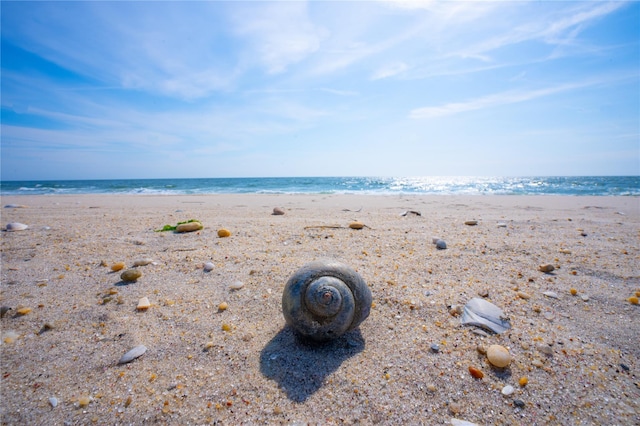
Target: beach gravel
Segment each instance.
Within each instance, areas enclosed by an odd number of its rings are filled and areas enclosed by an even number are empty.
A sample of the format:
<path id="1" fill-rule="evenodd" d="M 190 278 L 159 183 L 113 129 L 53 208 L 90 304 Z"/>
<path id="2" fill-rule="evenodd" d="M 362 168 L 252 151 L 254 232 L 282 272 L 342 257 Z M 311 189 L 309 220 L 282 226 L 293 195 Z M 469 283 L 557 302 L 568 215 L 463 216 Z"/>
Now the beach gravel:
<path id="1" fill-rule="evenodd" d="M 3 424 L 385 424 L 571 425 L 640 424 L 640 346 L 638 342 L 639 306 L 629 301 L 640 292 L 640 216 L 638 197 L 490 196 L 411 196 L 241 194 L 233 195 L 103 195 L 3 196 L 3 203 L 24 205 L 29 208 L 3 209 L 3 223 L 29 223 L 28 231 L 0 233 L 1 266 L 0 417 Z M 357 329 L 323 345 L 301 341 L 285 324 L 281 309 L 282 289 L 291 275 L 305 263 L 326 257 L 338 259 L 357 271 L 368 284 L 374 297 L 370 315 Z M 463 324 L 448 308 L 465 305 L 479 295 L 502 310 L 512 327 L 499 334 Z M 152 259 L 137 282 L 120 280 L 121 271 L 108 265 L 133 265 L 140 259 Z M 207 225 L 196 232 L 153 232 L 163 226 L 195 219 Z M 492 367 L 483 351 L 498 344 L 511 360 L 501 368 Z M 147 349 L 126 363 L 118 363 L 123 354 L 143 344 Z M 432 235 L 447 236 L 447 250 L 438 250 L 432 241 Z M 287 211 L 285 218 L 267 214 L 276 205 Z M 135 306 L 145 297 L 152 302 L 149 309 L 138 311 Z M 231 230 L 229 238 L 218 238 L 218 228 Z M 408 220 L 397 212 L 422 211 Z M 471 216 L 479 218 L 477 226 L 464 226 Z M 348 226 L 355 221 L 366 225 L 356 231 Z M 541 273 L 539 265 L 552 265 L 554 270 Z M 355 205 L 363 207 L 355 213 L 346 208 Z M 508 227 L 482 226 L 504 222 Z"/>

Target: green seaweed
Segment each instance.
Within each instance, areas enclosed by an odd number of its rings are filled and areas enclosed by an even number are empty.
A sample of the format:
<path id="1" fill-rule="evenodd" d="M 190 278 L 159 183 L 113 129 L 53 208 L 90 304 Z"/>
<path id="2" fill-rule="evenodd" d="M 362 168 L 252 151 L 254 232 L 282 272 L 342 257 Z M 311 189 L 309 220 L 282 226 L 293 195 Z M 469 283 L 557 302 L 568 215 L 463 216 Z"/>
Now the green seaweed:
<path id="1" fill-rule="evenodd" d="M 153 231 L 156 232 L 175 231 L 178 225 L 194 222 L 201 222 L 198 220 L 194 219 L 190 219 L 190 220 L 179 222 L 174 226 L 170 225 L 165 225 L 163 228 Z"/>

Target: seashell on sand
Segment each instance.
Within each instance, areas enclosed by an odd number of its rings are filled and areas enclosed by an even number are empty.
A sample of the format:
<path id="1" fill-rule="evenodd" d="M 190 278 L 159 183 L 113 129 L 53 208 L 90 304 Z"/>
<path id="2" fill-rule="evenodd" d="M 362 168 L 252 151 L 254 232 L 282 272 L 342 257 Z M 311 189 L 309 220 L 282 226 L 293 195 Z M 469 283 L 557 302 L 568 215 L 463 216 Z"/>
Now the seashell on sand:
<path id="1" fill-rule="evenodd" d="M 502 310 L 495 305 L 481 298 L 473 298 L 464 306 L 462 320 L 462 325 L 473 325 L 499 334 L 511 328 L 509 320 L 505 315 Z"/>
<path id="2" fill-rule="evenodd" d="M 203 269 L 205 272 L 209 272 L 213 270 L 215 266 L 212 262 L 207 262 L 203 265 Z"/>
<path id="3" fill-rule="evenodd" d="M 272 215 L 284 215 L 285 213 L 285 212 L 282 208 L 278 207 L 275 207 L 273 210 Z"/>
<path id="4" fill-rule="evenodd" d="M 229 285 L 229 289 L 232 290 L 238 290 L 244 287 L 244 283 L 241 281 L 235 281 Z"/>
<path id="5" fill-rule="evenodd" d="M 139 311 L 145 311 L 152 305 L 147 297 L 142 297 L 141 299 L 140 297 L 138 304 L 136 308 Z"/>
<path id="6" fill-rule="evenodd" d="M 28 225 L 22 223 L 16 222 L 11 222 L 13 223 L 8 223 L 6 226 L 6 231 L 11 232 L 26 230 L 28 227 Z"/>
<path id="7" fill-rule="evenodd" d="M 143 345 L 138 345 L 123 355 L 118 362 L 118 364 L 123 364 L 128 363 L 141 356 L 146 352 L 147 348 Z"/>

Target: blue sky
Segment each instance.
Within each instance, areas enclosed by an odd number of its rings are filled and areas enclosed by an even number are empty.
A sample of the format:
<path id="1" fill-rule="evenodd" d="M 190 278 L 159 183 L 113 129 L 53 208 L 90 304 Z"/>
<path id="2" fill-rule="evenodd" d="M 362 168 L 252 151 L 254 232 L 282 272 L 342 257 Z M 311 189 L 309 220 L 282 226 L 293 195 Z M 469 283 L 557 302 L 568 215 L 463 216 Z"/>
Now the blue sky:
<path id="1" fill-rule="evenodd" d="M 515 1 L 489 2 L 319 1 L 235 2 L 1 2 L 1 176 L 3 180 L 287 176 L 577 175 L 640 175 L 640 2 Z"/>

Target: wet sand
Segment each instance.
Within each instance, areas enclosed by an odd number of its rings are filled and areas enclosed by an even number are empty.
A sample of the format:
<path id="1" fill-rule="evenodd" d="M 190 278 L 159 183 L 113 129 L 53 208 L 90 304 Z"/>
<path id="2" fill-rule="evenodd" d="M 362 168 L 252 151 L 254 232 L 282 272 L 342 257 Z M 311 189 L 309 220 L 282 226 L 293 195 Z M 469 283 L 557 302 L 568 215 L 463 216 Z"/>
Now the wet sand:
<path id="1" fill-rule="evenodd" d="M 640 424 L 640 307 L 627 300 L 640 290 L 640 200 L 636 197 L 274 195 L 136 196 L 132 195 L 4 196 L 1 203 L 25 206 L 2 209 L 2 225 L 17 221 L 29 225 L 27 230 L 1 233 L 1 306 L 11 308 L 1 319 L 1 424 L 358 424 L 451 424 L 454 418 L 482 425 L 623 425 Z M 304 343 L 286 326 L 281 310 L 282 290 L 290 275 L 307 262 L 323 258 L 336 258 L 356 269 L 372 289 L 373 304 L 369 318 L 357 329 L 324 346 Z M 460 325 L 459 308 L 475 297 L 482 297 L 501 308 L 510 319 L 511 329 L 501 334 L 478 334 L 476 327 Z M 492 368 L 483 352 L 492 343 L 507 347 L 513 359 L 507 369 Z M 134 283 L 126 283 L 109 267 L 120 261 L 129 267 L 142 258 L 154 263 L 137 267 L 143 276 Z M 204 230 L 183 234 L 153 231 L 189 219 L 201 220 Z M 118 366 L 119 357 L 137 345 L 146 345 L 146 353 L 129 363 Z M 141 312 L 135 309 L 141 297 L 148 297 L 152 307 Z M 447 249 L 437 250 L 431 239 L 437 236 L 446 241 Z M 347 227 L 355 219 L 368 226 L 358 231 Z M 539 264 L 554 264 L 551 274 L 538 271 Z M 469 366 L 482 371 L 482 379 L 471 377 Z M 218 238 L 219 228 L 229 229 L 231 237 Z M 283 208 L 286 215 L 271 215 L 274 206 Z M 509 384 L 515 390 L 507 397 L 500 392 Z M 204 263 L 213 262 L 213 271 L 204 272 Z"/>

